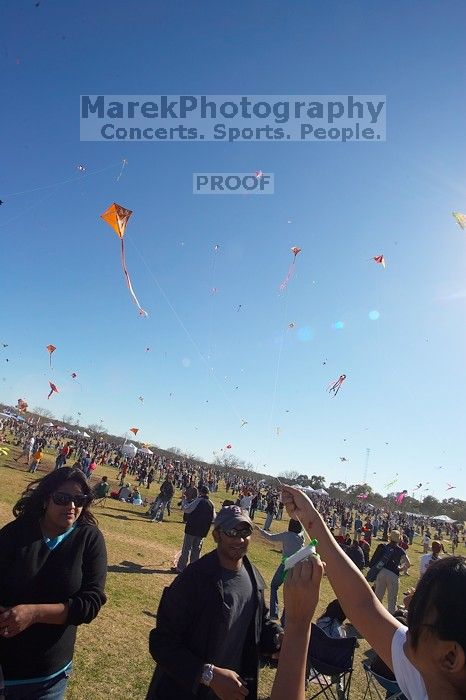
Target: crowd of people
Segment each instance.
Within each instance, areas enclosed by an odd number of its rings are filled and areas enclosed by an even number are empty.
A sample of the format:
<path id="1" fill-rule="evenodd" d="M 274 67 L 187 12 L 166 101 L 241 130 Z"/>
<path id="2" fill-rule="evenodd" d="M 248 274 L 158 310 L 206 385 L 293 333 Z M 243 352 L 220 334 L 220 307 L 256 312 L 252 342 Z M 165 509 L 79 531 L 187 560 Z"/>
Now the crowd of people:
<path id="1" fill-rule="evenodd" d="M 126 455 L 121 445 L 96 438 L 69 439 L 51 429 L 7 419 L 0 427 L 0 436 L 23 449 L 14 462 L 35 474 L 46 450 L 56 453 L 52 471 L 29 484 L 13 509 L 15 519 L 0 530 L 0 662 L 5 677 L 5 700 L 62 700 L 71 670 L 77 625 L 91 622 L 105 602 L 106 545 L 90 509 L 91 501 L 111 497 L 147 508 L 148 521 L 161 524 L 170 516 L 174 498 L 183 513 L 184 530 L 183 545 L 172 570 L 176 577 L 163 593 L 148 648 L 157 664 L 146 699 L 172 700 L 215 697 L 225 700 L 257 697 L 259 659 L 279 659 L 271 700 L 303 700 L 311 626 L 324 568 L 318 556 L 309 555 L 286 572 L 286 562 L 305 549 L 305 532 L 319 540 L 318 550 L 336 597 L 315 624 L 331 638 L 345 637 L 345 618 L 367 639 L 408 700 L 466 697 L 465 583 L 466 567 L 464 559 L 453 555 L 465 533 L 461 524 L 447 524 L 398 511 L 388 511 L 311 493 L 311 499 L 299 489 L 213 466 L 165 455 Z M 266 603 L 265 581 L 246 553 L 254 528 L 262 540 L 279 545 L 283 554 L 270 583 L 269 609 Z M 412 564 L 408 551 L 417 537 L 423 548 L 417 586 L 398 608 L 399 577 L 407 575 Z M 93 483 L 94 471 L 102 464 L 113 466 L 119 489 L 111 490 L 106 474 Z M 223 479 L 227 498 L 217 513 L 211 498 Z M 273 521 L 282 519 L 285 508 L 290 516 L 286 530 L 270 533 Z M 216 548 L 202 557 L 202 545 L 211 528 Z M 264 528 L 253 522 L 258 509 L 265 513 Z M 278 591 L 284 582 L 284 609 L 280 617 Z M 336 678 L 337 697 L 345 697 L 345 689 Z M 448 537 L 453 552 L 447 555 L 444 543 Z M 159 494 L 147 494 L 155 482 Z M 386 593 L 387 608 L 381 607 Z"/>

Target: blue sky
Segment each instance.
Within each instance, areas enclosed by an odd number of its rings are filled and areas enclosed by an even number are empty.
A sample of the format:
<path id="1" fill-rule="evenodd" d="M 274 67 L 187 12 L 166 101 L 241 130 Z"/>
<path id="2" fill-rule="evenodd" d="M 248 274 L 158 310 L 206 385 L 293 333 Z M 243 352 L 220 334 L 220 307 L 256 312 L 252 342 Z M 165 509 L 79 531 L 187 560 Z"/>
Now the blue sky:
<path id="1" fill-rule="evenodd" d="M 289 468 L 355 484 L 363 479 L 366 449 L 371 449 L 367 481 L 380 491 L 399 474 L 395 488 L 412 490 L 419 481 L 436 497 L 466 497 L 464 436 L 466 275 L 466 237 L 451 217 L 451 210 L 466 210 L 466 179 L 464 169 L 464 26 L 466 10 L 463 2 L 235 2 L 61 2 L 2 2 L 1 55 L 4 112 L 0 174 L 0 237 L 3 262 L 0 283 L 2 304 L 1 399 L 9 403 L 25 397 L 30 406 L 47 406 L 58 416 L 81 413 L 84 424 L 101 420 L 116 435 L 138 425 L 141 439 L 165 447 L 177 445 L 208 459 L 230 442 L 234 454 L 273 474 Z M 79 94 L 337 95 L 348 94 L 387 95 L 387 141 L 383 143 L 108 143 L 79 141 Z M 193 196 L 192 172 L 255 172 L 275 173 L 274 196 Z M 98 217 L 113 200 L 135 211 L 126 233 L 127 261 L 136 292 L 150 316 L 141 319 L 127 292 L 120 265 L 118 237 Z M 295 245 L 303 248 L 285 294 L 278 293 Z M 343 372 L 348 377 L 338 396 L 331 398 L 326 387 Z M 61 393 L 46 401 L 49 379 L 58 385 Z M 382 252 L 387 260 L 386 270 L 369 260 Z M 45 345 L 57 345 L 50 371 Z M 129 162 L 117 181 L 123 157 Z M 77 164 L 87 167 L 78 179 Z M 447 481 L 458 488 L 446 493 Z M 79 384 L 69 377 L 77 371 Z"/>

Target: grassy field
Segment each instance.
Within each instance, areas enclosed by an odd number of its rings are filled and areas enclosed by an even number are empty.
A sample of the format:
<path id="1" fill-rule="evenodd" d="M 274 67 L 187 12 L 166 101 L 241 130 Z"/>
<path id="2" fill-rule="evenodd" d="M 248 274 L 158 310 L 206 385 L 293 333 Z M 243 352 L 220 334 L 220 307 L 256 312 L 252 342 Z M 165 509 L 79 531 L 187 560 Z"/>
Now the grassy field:
<path id="1" fill-rule="evenodd" d="M 94 623 L 79 627 L 72 678 L 66 700 L 80 700 L 84 697 L 94 700 L 106 700 L 110 696 L 115 700 L 143 700 L 155 665 L 148 651 L 148 634 L 154 623 L 154 616 L 163 588 L 174 579 L 170 571 L 175 553 L 180 550 L 183 538 L 182 514 L 176 506 L 179 493 L 177 491 L 171 516 L 162 524 L 151 523 L 144 515 L 146 509 L 108 499 L 105 506 L 94 506 L 94 511 L 106 540 L 109 558 L 107 589 L 108 601 Z M 26 472 L 26 467 L 16 466 L 13 460 L 21 450 L 11 446 L 8 457 L 0 457 L 1 494 L 0 499 L 0 527 L 12 519 L 11 507 L 33 476 Z M 254 532 L 249 549 L 249 556 L 269 584 L 280 558 L 280 550 L 265 543 Z M 368 647 L 364 640 L 360 640 L 356 652 L 351 697 L 357 700 L 363 696 L 365 682 L 361 664 Z M 413 576 L 401 578 L 400 593 L 416 583 L 421 547 L 418 540 L 409 550 Z M 260 673 L 260 699 L 268 698 L 273 680 L 274 670 L 265 668 Z M 318 615 L 334 597 L 328 581 L 324 578 Z M 99 466 L 94 481 L 107 473 L 112 489 L 117 485 L 115 468 Z M 53 458 L 47 454 L 44 462 L 35 476 L 39 477 L 53 465 Z M 212 497 L 217 509 L 227 495 L 221 487 Z M 153 498 L 160 491 L 156 482 L 150 490 L 142 489 L 143 494 Z M 204 544 L 203 553 L 212 550 L 214 543 L 210 534 Z M 285 521 L 273 523 L 272 531 L 284 530 L 287 525 Z M 255 518 L 259 525 L 263 524 L 265 516 L 258 512 Z"/>

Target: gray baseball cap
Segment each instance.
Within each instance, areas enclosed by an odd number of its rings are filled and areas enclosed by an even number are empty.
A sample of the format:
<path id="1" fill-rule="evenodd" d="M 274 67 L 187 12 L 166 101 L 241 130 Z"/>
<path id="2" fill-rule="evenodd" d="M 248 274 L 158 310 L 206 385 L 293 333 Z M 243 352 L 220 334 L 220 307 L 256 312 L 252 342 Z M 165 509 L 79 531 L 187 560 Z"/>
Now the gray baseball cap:
<path id="1" fill-rule="evenodd" d="M 253 525 L 251 520 L 239 506 L 233 505 L 223 507 L 218 513 L 214 522 L 214 529 L 230 530 L 241 524 L 246 523 L 252 527 Z"/>

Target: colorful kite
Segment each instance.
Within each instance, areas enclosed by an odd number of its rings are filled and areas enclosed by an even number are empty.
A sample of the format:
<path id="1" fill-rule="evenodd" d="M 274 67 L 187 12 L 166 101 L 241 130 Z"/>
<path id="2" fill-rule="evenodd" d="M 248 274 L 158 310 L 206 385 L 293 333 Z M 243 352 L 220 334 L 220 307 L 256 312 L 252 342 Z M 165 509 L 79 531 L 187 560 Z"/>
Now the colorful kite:
<path id="1" fill-rule="evenodd" d="M 385 485 L 385 488 L 389 488 L 390 487 L 396 483 L 398 479 L 398 473 L 396 473 L 395 478 L 390 482 Z"/>
<path id="2" fill-rule="evenodd" d="M 130 432 L 131 432 L 136 436 L 139 431 L 139 428 L 133 427 L 131 429 L 130 427 Z"/>
<path id="3" fill-rule="evenodd" d="M 452 215 L 462 230 L 466 229 L 466 215 L 460 212 L 452 212 Z"/>
<path id="4" fill-rule="evenodd" d="M 225 448 L 226 449 L 231 449 L 232 447 L 232 445 L 231 444 L 227 444 Z"/>
<path id="5" fill-rule="evenodd" d="M 329 392 L 330 394 L 333 390 L 333 396 L 336 396 L 343 383 L 346 379 L 346 375 L 342 374 L 329 388 Z"/>
<path id="6" fill-rule="evenodd" d="M 126 267 L 124 240 L 124 235 L 127 224 L 133 212 L 115 203 L 113 203 L 101 216 L 102 219 L 111 226 L 120 239 L 121 243 L 121 260 L 123 270 L 131 297 L 137 306 L 139 310 L 140 315 L 146 317 L 148 314 L 140 305 L 132 286 L 130 277 Z"/>
<path id="7" fill-rule="evenodd" d="M 360 493 L 362 494 L 358 494 L 357 497 L 358 499 L 363 500 L 367 499 L 369 494 L 367 493 Z"/>
<path id="8" fill-rule="evenodd" d="M 385 268 L 385 259 L 383 255 L 382 253 L 382 255 L 374 256 L 372 259 L 378 264 L 382 265 L 383 268 Z"/>
<path id="9" fill-rule="evenodd" d="M 56 350 L 56 346 L 50 344 L 46 346 L 47 351 L 48 349 L 49 355 L 49 361 L 51 367 L 51 359 L 52 353 Z"/>
<path id="10" fill-rule="evenodd" d="M 19 398 L 17 402 L 17 409 L 18 409 L 20 413 L 25 413 L 27 410 L 28 406 L 27 402 L 23 399 Z"/>
<path id="11" fill-rule="evenodd" d="M 293 275 L 295 270 L 295 263 L 297 255 L 301 252 L 301 248 L 297 247 L 298 246 L 294 246 L 290 249 L 293 254 L 293 260 L 288 270 L 286 277 L 280 285 L 280 290 L 282 291 L 286 288 L 288 283 Z"/>
<path id="12" fill-rule="evenodd" d="M 255 176 L 257 179 L 261 179 L 263 177 L 263 173 L 262 170 L 257 170 L 259 171 L 255 171 Z"/>
<path id="13" fill-rule="evenodd" d="M 59 393 L 59 390 L 55 384 L 49 381 L 50 389 L 50 391 L 47 397 L 49 400 L 53 393 Z"/>

